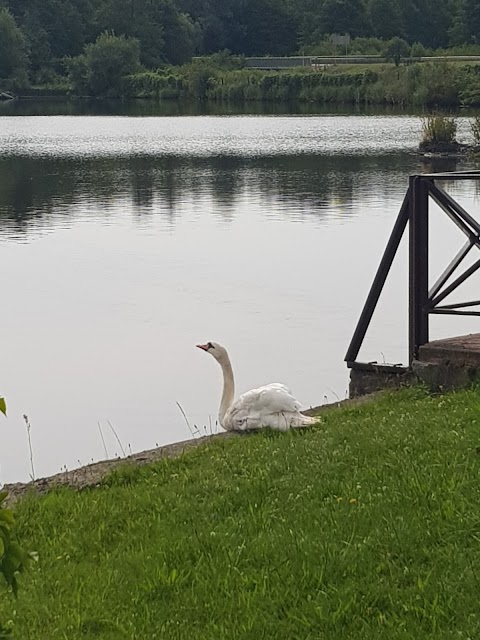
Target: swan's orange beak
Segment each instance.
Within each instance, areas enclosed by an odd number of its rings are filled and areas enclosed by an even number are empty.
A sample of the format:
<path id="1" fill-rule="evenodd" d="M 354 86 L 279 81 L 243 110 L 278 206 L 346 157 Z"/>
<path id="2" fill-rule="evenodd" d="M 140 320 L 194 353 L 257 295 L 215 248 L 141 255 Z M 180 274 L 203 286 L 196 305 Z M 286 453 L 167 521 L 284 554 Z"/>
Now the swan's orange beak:
<path id="1" fill-rule="evenodd" d="M 207 344 L 200 344 L 196 345 L 196 347 L 208 352 L 209 346 L 208 342 Z"/>

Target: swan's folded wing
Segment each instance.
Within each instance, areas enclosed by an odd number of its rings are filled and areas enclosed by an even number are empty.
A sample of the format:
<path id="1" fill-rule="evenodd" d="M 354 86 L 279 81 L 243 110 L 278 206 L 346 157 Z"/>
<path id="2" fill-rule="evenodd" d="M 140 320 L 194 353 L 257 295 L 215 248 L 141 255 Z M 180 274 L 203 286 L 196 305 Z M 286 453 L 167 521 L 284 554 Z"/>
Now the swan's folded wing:
<path id="1" fill-rule="evenodd" d="M 253 391 L 256 391 L 280 390 L 293 397 L 292 390 L 291 392 L 290 388 L 285 385 L 281 383 L 273 383 L 266 385 L 259 388 Z"/>
<path id="2" fill-rule="evenodd" d="M 286 386 L 279 383 L 275 383 L 248 391 L 238 398 L 229 410 L 230 416 L 240 418 L 245 415 L 268 415 L 273 413 L 290 412 L 296 412 L 300 409 L 301 405 L 293 396 L 290 391 Z"/>

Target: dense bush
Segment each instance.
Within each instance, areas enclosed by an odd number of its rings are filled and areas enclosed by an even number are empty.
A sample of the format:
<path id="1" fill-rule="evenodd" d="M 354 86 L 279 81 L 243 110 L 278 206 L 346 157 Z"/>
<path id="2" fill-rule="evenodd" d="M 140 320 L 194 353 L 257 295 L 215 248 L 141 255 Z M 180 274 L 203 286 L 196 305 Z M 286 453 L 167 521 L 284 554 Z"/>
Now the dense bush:
<path id="1" fill-rule="evenodd" d="M 159 70 L 155 71 L 144 71 L 124 77 L 124 86 L 128 95 L 139 97 L 153 97 L 161 99 L 175 99 L 181 97 L 182 85 L 181 79 L 178 76 L 174 75 L 168 70 Z"/>
<path id="2" fill-rule="evenodd" d="M 95 42 L 85 47 L 85 53 L 74 58 L 67 58 L 65 62 L 72 84 L 74 91 L 79 94 L 107 97 L 121 97 L 127 93 L 125 78 L 139 70 L 140 66 L 140 49 L 138 40 L 114 35 L 106 32 L 97 38 Z"/>
<path id="3" fill-rule="evenodd" d="M 464 106 L 469 106 L 476 107 L 480 106 L 480 65 L 471 64 L 469 65 L 464 65 L 459 74 L 458 84 L 460 88 L 459 93 L 460 102 Z"/>
<path id="4" fill-rule="evenodd" d="M 3 581 L 2 587 L 13 594 L 16 598 L 18 590 L 18 586 L 17 577 L 20 572 L 24 571 L 29 561 L 35 558 L 35 554 L 24 551 L 18 543 L 15 538 L 13 530 L 14 520 L 13 512 L 9 509 L 5 507 L 5 502 L 8 495 L 7 491 L 0 491 L 0 576 Z M 0 639 L 12 638 L 13 627 L 13 623 L 11 620 L 6 623 L 0 622 Z M 6 415 L 6 405 L 4 397 L 0 397 L 0 412 Z"/>
<path id="5" fill-rule="evenodd" d="M 396 67 L 390 64 L 369 66 L 361 65 L 344 65 L 330 66 L 321 71 L 306 67 L 299 67 L 281 71 L 272 71 L 247 68 L 234 69 L 229 66 L 217 66 L 213 57 L 198 59 L 187 65 L 167 68 L 151 72 L 142 71 L 124 78 L 124 86 L 128 94 L 141 97 L 176 98 L 240 102 L 247 101 L 293 101 L 330 103 L 412 105 L 430 107 L 454 107 L 463 104 L 476 104 L 476 100 L 480 100 L 480 65 L 458 65 L 444 62 L 418 63 Z"/>
<path id="6" fill-rule="evenodd" d="M 8 495 L 6 491 L 0 492 L 0 574 L 3 578 L 4 588 L 11 591 L 16 598 L 18 590 L 17 576 L 20 572 L 24 571 L 28 563 L 34 556 L 24 551 L 15 539 L 13 531 L 14 517 L 10 509 L 5 508 L 4 503 Z M 12 620 L 5 623 L 0 623 L 0 638 L 12 638 Z"/>
<path id="7" fill-rule="evenodd" d="M 209 95 L 209 91 L 213 84 L 217 75 L 217 71 L 213 65 L 207 60 L 198 60 L 184 66 L 180 73 L 181 78 L 189 97 L 198 100 L 206 100 Z"/>

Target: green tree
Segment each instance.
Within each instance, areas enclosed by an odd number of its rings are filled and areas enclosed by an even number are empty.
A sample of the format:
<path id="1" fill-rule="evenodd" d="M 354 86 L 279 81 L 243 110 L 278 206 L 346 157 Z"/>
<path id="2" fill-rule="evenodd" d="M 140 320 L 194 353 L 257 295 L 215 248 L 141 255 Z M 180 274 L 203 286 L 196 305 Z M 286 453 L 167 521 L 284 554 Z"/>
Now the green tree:
<path id="1" fill-rule="evenodd" d="M 138 40 L 108 33 L 104 33 L 97 38 L 95 42 L 86 46 L 83 60 L 86 66 L 87 73 L 86 78 L 88 88 L 93 96 L 118 97 L 124 95 L 123 82 L 124 77 L 138 71 L 139 67 L 140 48 Z"/>
<path id="2" fill-rule="evenodd" d="M 10 5 L 11 11 L 15 16 L 17 23 L 28 36 L 28 39 L 34 41 L 37 37 L 36 31 L 46 33 L 50 50 L 53 57 L 59 59 L 64 56 L 80 54 L 83 49 L 86 39 L 85 31 L 86 27 L 86 19 L 79 11 L 77 4 L 81 5 L 82 0 L 24 0 L 20 1 L 6 0 Z M 43 38 L 43 34 L 38 37 Z"/>
<path id="3" fill-rule="evenodd" d="M 28 59 L 26 53 L 26 46 L 24 34 L 17 25 L 13 16 L 8 10 L 4 8 L 0 10 L 0 78 L 10 79 L 14 79 L 21 83 L 25 83 L 27 78 Z"/>
<path id="4" fill-rule="evenodd" d="M 63 64 L 68 76 L 74 92 L 78 96 L 86 96 L 90 94 L 89 71 L 86 56 L 84 55 L 74 57 L 67 57 L 63 59 Z"/>
<path id="5" fill-rule="evenodd" d="M 458 46 L 470 41 L 468 30 L 467 20 L 464 0 L 452 0 L 452 24 L 449 30 L 449 46 Z"/>
<path id="6" fill-rule="evenodd" d="M 145 0 L 102 0 L 97 15 L 97 24 L 101 31 L 110 31 L 128 38 L 136 38 L 141 44 L 141 63 L 150 68 L 158 67 L 164 63 L 165 38 L 159 8 L 162 2 L 149 2 Z"/>
<path id="7" fill-rule="evenodd" d="M 75 4 L 66 0 L 59 2 L 55 0 L 49 0 L 44 13 L 43 22 L 43 26 L 49 35 L 50 46 L 53 54 L 56 58 L 60 58 L 66 55 L 77 55 L 81 53 L 85 44 L 85 39 L 84 22 Z"/>
<path id="8" fill-rule="evenodd" d="M 227 49 L 235 53 L 242 53 L 240 43 L 245 34 L 245 27 L 242 15 L 244 8 L 245 0 L 176 0 L 175 4 L 181 12 L 189 15 L 195 24 L 199 27 L 201 36 L 199 44 L 199 52 L 208 54 Z"/>
<path id="9" fill-rule="evenodd" d="M 400 5 L 396 1 L 390 0 L 369 0 L 367 7 L 367 19 L 370 33 L 376 37 L 388 40 L 394 37 L 403 35 L 403 17 Z"/>
<path id="10" fill-rule="evenodd" d="M 237 46 L 237 53 L 242 53 L 246 55 L 291 55 L 297 49 L 297 29 L 294 19 L 278 1 L 270 0 L 251 0 L 246 2 L 242 16 L 242 22 L 245 28 Z"/>
<path id="11" fill-rule="evenodd" d="M 404 18 L 406 40 L 411 43 L 418 42 L 429 48 L 445 47 L 448 43 L 448 34 L 453 22 L 453 16 L 448 0 L 399 0 L 402 4 L 402 10 Z"/>
<path id="12" fill-rule="evenodd" d="M 192 20 L 187 14 L 179 13 L 174 4 L 169 0 L 164 0 L 159 6 L 160 15 L 161 13 L 160 21 L 163 26 L 165 44 L 164 51 L 164 58 L 169 62 L 173 64 L 182 64 L 190 60 L 196 47 L 196 29 Z"/>
<path id="13" fill-rule="evenodd" d="M 26 54 L 30 56 L 30 67 L 35 79 L 49 77 L 48 71 L 58 71 L 62 58 L 75 59 L 105 31 L 139 41 L 140 63 L 151 70 L 166 63 L 183 64 L 196 53 L 209 54 L 228 49 L 236 54 L 287 54 L 313 47 L 328 53 L 325 37 L 333 33 L 348 33 L 354 38 L 373 36 L 385 40 L 394 37 L 402 37 L 410 44 L 417 42 L 430 49 L 480 41 L 480 0 L 0 0 L 0 4 L 10 11 L 8 25 L 3 10 L 0 31 L 0 77 L 18 76 L 21 69 L 29 70 Z M 86 60 L 79 60 L 76 69 L 81 77 L 86 67 Z M 105 86 L 104 78 L 99 85 Z"/>
<path id="14" fill-rule="evenodd" d="M 480 3 L 476 0 L 464 0 L 462 9 L 463 11 L 464 18 L 466 22 L 464 26 L 466 36 L 470 42 L 480 42 Z"/>
<path id="15" fill-rule="evenodd" d="M 389 60 L 394 62 L 395 66 L 399 66 L 402 58 L 410 56 L 410 47 L 406 41 L 398 37 L 393 37 L 389 42 L 385 51 L 385 57 Z"/>
<path id="16" fill-rule="evenodd" d="M 148 67 L 153 68 L 164 65 L 166 61 L 173 64 L 181 64 L 190 60 L 197 45 L 198 39 L 197 26 L 189 16 L 181 12 L 177 6 L 170 0 L 157 0 L 153 2 L 149 0 L 103 0 L 98 14 L 99 24 L 103 30 L 113 30 L 116 34 L 135 38 L 139 41 L 141 49 L 140 62 Z"/>
<path id="17" fill-rule="evenodd" d="M 348 33 L 354 37 L 364 35 L 365 29 L 365 17 L 363 4 L 361 0 L 325 0 L 320 13 L 322 27 L 323 33 L 336 33 L 341 34 Z"/>
<path id="18" fill-rule="evenodd" d="M 30 71 L 35 78 L 41 69 L 48 68 L 52 63 L 52 54 L 50 44 L 49 36 L 47 32 L 41 25 L 36 11 L 26 13 L 23 28 L 26 38 L 29 52 L 30 62 Z"/>

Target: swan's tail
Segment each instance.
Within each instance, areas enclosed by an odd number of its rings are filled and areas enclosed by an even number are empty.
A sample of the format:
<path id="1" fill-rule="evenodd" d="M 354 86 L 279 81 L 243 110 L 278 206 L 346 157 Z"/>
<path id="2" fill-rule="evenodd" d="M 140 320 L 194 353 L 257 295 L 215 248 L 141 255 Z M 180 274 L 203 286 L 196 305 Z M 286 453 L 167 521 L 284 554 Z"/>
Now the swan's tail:
<path id="1" fill-rule="evenodd" d="M 299 428 L 318 423 L 321 420 L 317 417 L 313 417 L 307 416 L 299 412 L 292 422 L 290 426 L 293 428 Z"/>

